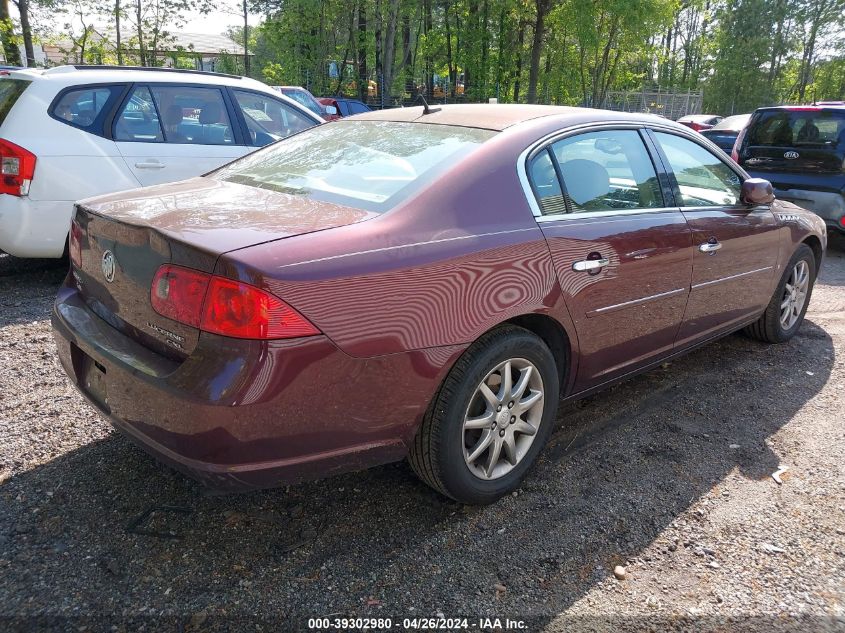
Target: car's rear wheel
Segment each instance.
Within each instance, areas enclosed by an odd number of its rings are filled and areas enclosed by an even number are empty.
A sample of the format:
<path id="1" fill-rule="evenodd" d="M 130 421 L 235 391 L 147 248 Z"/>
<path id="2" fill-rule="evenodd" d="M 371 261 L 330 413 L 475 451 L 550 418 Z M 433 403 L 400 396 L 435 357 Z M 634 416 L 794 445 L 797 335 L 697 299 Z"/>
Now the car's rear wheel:
<path id="1" fill-rule="evenodd" d="M 558 401 L 560 379 L 551 351 L 540 338 L 527 330 L 514 326 L 503 326 L 485 335 L 470 347 L 452 369 L 433 400 L 411 448 L 409 461 L 420 478 L 441 493 L 462 502 L 481 504 L 490 503 L 517 488 L 540 452 L 552 428 Z"/>
<path id="2" fill-rule="evenodd" d="M 808 307 L 816 275 L 816 261 L 812 250 L 802 243 L 798 248 L 790 260 L 766 310 L 759 320 L 745 329 L 746 333 L 756 339 L 771 343 L 779 343 L 787 341 L 793 337 L 800 327 Z"/>

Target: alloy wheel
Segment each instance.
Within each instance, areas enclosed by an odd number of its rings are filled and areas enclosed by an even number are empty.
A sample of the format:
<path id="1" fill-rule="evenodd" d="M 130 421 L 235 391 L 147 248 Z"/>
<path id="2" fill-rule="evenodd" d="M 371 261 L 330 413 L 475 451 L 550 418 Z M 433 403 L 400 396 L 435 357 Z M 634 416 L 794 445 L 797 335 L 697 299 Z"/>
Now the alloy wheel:
<path id="1" fill-rule="evenodd" d="M 512 358 L 501 363 L 488 373 L 475 390 L 465 415 L 462 428 L 463 438 L 463 453 L 466 464 L 475 477 L 486 480 L 498 479 L 513 470 L 527 454 L 537 434 L 542 418 L 544 406 L 544 389 L 539 370 L 529 361 L 523 358 Z"/>
<path id="2" fill-rule="evenodd" d="M 794 265 L 789 278 L 785 286 L 781 304 L 780 323 L 784 330 L 788 330 L 793 327 L 800 316 L 805 303 L 809 286 L 809 267 L 806 261 L 800 260 Z"/>

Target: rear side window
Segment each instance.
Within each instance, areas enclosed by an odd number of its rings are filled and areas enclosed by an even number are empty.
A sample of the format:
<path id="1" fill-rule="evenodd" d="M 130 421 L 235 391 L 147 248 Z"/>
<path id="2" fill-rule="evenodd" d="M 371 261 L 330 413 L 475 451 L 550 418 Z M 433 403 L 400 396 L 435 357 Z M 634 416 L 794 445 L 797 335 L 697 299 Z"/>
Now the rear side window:
<path id="1" fill-rule="evenodd" d="M 114 101 L 123 90 L 123 86 L 92 86 L 69 90 L 61 94 L 54 104 L 50 113 L 54 118 L 64 123 L 89 131 L 99 132 L 102 128 L 102 120 Z"/>
<path id="2" fill-rule="evenodd" d="M 348 103 L 348 108 L 351 115 L 367 112 L 370 111 L 369 107 L 362 103 L 353 101 Z"/>
<path id="3" fill-rule="evenodd" d="M 808 146 L 813 147 L 832 147 L 845 142 L 845 111 L 840 112 L 807 108 L 798 110 L 782 110 L 764 111 L 756 117 L 748 132 L 748 144 L 755 146 L 796 147 Z"/>
<path id="4" fill-rule="evenodd" d="M 11 109 L 31 82 L 29 81 L 7 78 L 5 78 L 0 81 L 0 124 L 2 124 Z"/>
<path id="5" fill-rule="evenodd" d="M 189 86 L 155 86 L 151 88 L 165 133 L 165 141 L 169 143 L 185 143 L 211 145 L 230 145 L 235 143 L 231 123 L 220 89 Z"/>
<path id="6" fill-rule="evenodd" d="M 496 134 L 492 131 L 454 126 L 378 121 L 341 121 L 328 125 L 320 125 L 253 153 L 217 171 L 214 177 L 228 181 L 290 194 L 304 198 L 330 202 L 378 212 L 385 211 L 434 174 L 441 173 Z"/>
<path id="7" fill-rule="evenodd" d="M 654 167 L 638 132 L 631 130 L 609 130 L 597 132 L 591 132 L 569 137 L 555 143 L 551 147 L 559 166 L 567 197 L 571 204 L 573 212 L 600 211 L 659 208 L 663 206 L 662 196 Z"/>
<path id="8" fill-rule="evenodd" d="M 115 125 L 115 140 L 123 141 L 181 143 L 211 145 L 231 145 L 235 143 L 231 122 L 221 91 L 215 87 L 178 86 L 140 86 L 135 89 L 117 117 Z"/>

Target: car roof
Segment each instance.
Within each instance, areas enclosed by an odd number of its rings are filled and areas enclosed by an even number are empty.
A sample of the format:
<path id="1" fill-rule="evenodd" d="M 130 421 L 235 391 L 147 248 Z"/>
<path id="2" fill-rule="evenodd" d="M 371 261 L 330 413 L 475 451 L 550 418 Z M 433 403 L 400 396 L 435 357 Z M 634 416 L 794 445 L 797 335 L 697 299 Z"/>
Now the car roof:
<path id="1" fill-rule="evenodd" d="M 249 78 L 220 73 L 177 69 L 116 66 L 81 66 L 65 65 L 42 69 L 29 68 L 10 71 L 8 76 L 14 78 L 53 82 L 69 85 L 120 82 L 119 81 L 192 84 L 190 83 L 225 85 L 235 87 L 259 88 L 268 91 L 270 86 Z"/>
<path id="2" fill-rule="evenodd" d="M 430 113 L 425 115 L 423 106 L 419 106 L 376 110 L 355 115 L 355 121 L 378 121 L 411 122 L 457 126 L 501 131 L 518 124 L 544 117 L 558 117 L 562 119 L 561 124 L 567 124 L 566 118 L 581 120 L 587 113 L 595 122 L 607 121 L 656 122 L 665 120 L 650 114 L 632 113 L 565 106 L 554 106 L 519 104 L 451 104 L 449 105 L 429 105 Z"/>
<path id="3" fill-rule="evenodd" d="M 678 119 L 678 121 L 691 121 L 699 119 L 703 119 L 718 118 L 721 116 L 720 115 L 710 114 L 693 114 L 691 115 L 686 115 Z"/>
<path id="4" fill-rule="evenodd" d="M 758 111 L 812 111 L 832 110 L 837 111 L 845 110 L 845 104 L 837 103 L 826 103 L 822 103 L 806 105 L 789 105 L 769 106 L 758 108 Z"/>
<path id="5" fill-rule="evenodd" d="M 41 85 L 45 82 L 50 82 L 55 88 L 55 92 L 70 87 L 122 82 L 145 83 L 166 83 L 226 86 L 267 93 L 286 102 L 318 122 L 323 121 L 300 103 L 259 81 L 250 78 L 220 73 L 176 69 L 115 66 L 80 66 L 64 65 L 46 69 L 28 68 L 17 70 L 3 71 L 6 78 L 36 81 Z"/>

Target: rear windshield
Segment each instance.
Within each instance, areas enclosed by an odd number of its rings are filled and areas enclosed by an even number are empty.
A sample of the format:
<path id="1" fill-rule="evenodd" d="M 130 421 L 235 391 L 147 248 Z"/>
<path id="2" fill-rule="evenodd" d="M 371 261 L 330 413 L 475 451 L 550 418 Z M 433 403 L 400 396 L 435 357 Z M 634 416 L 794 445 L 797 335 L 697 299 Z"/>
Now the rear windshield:
<path id="1" fill-rule="evenodd" d="M 5 120 L 9 112 L 20 96 L 25 90 L 31 82 L 30 81 L 8 78 L 4 78 L 0 80 L 0 125 Z"/>
<path id="2" fill-rule="evenodd" d="M 379 212 L 388 210 L 425 180 L 444 170 L 494 135 L 494 131 L 454 126 L 378 121 L 339 121 L 315 127 L 251 154 L 215 172 L 214 177 L 228 181 Z"/>
<path id="3" fill-rule="evenodd" d="M 763 111 L 756 118 L 749 131 L 748 145 L 756 146 L 796 147 L 809 146 L 833 147 L 845 142 L 845 111 L 809 109 L 805 110 L 783 110 Z"/>

